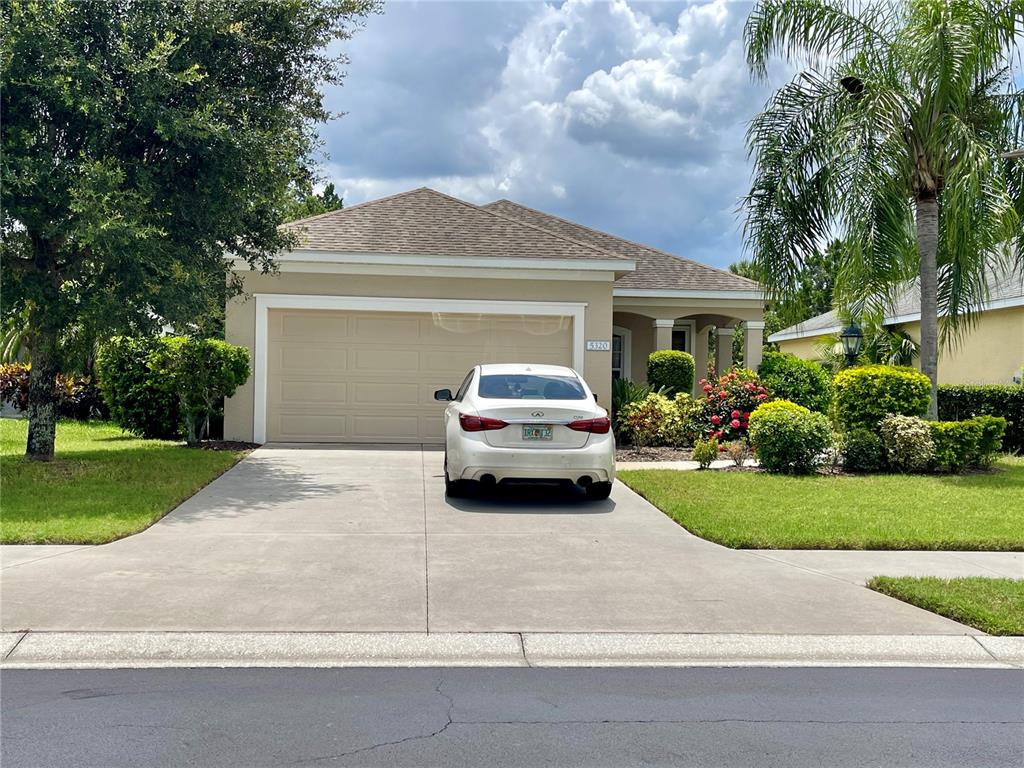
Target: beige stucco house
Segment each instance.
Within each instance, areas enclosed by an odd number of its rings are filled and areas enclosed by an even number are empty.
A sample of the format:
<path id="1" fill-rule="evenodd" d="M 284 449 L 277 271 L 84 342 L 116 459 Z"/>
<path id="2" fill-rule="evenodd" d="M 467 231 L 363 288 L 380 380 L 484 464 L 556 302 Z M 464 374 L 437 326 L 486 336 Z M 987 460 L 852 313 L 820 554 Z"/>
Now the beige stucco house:
<path id="1" fill-rule="evenodd" d="M 977 384 L 996 383 L 1007 384 L 1019 382 L 1024 361 L 1024 280 L 1018 271 L 995 270 L 991 273 L 988 286 L 988 300 L 982 305 L 974 323 L 960 339 L 939 350 L 938 379 L 941 384 Z M 768 339 L 779 344 L 780 349 L 806 359 L 820 359 L 820 346 L 841 330 L 842 325 L 836 312 L 827 312 L 773 334 Z M 903 330 L 916 342 L 920 343 L 920 293 L 916 281 L 912 281 L 897 295 L 883 321 L 886 326 Z"/>
<path id="2" fill-rule="evenodd" d="M 423 188 L 284 225 L 300 236 L 299 248 L 279 255 L 279 273 L 265 276 L 238 265 L 245 292 L 226 306 L 226 339 L 251 350 L 253 374 L 225 406 L 225 438 L 248 441 L 341 442 L 441 442 L 441 405 L 433 400 L 434 389 L 457 387 L 471 366 L 488 361 L 570 364 L 584 376 L 603 404 L 609 404 L 612 378 L 645 379 L 647 354 L 656 349 L 680 349 L 696 355 L 699 378 L 708 368 L 708 333 L 731 335 L 738 322 L 746 326 L 746 361 L 758 362 L 762 346 L 762 301 L 757 284 L 729 273 L 560 219 L 505 200 L 478 206 Z M 722 342 L 719 369 L 730 365 L 731 343 Z"/>

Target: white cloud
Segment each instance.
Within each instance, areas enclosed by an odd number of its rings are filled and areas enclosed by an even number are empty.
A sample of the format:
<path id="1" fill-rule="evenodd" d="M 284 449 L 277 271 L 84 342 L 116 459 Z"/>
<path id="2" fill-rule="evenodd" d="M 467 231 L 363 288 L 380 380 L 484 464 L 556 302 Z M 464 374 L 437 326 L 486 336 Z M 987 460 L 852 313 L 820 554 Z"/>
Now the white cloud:
<path id="1" fill-rule="evenodd" d="M 351 203 L 425 184 L 479 203 L 505 196 L 618 234 L 721 265 L 740 257 L 736 202 L 750 180 L 742 140 L 745 123 L 765 99 L 766 91 L 750 82 L 739 37 L 750 4 L 719 1 L 677 5 L 677 15 L 625 3 L 570 0 L 558 6 L 509 3 L 389 5 L 386 44 L 374 37 L 374 22 L 352 42 L 352 75 L 338 101 L 351 114 L 332 126 L 330 175 Z M 377 58 L 392 50 L 413 50 L 423 38 L 430 38 L 434 55 L 394 63 Z M 359 89 L 362 44 L 373 53 L 372 97 Z M 453 19 L 458 20 L 459 41 L 445 40 Z"/>

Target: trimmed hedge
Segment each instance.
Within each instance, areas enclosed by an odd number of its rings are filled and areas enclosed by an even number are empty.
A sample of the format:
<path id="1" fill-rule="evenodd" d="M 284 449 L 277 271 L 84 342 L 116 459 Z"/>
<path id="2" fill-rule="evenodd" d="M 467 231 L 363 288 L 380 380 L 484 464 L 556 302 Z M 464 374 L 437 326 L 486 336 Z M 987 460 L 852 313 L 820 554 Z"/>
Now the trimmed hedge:
<path id="1" fill-rule="evenodd" d="M 883 419 L 880 425 L 880 434 L 885 450 L 887 463 L 893 469 L 899 472 L 920 472 L 931 466 L 935 456 L 935 447 L 930 423 L 917 416 L 897 415 L 889 415 Z"/>
<path id="2" fill-rule="evenodd" d="M 872 473 L 882 471 L 885 467 L 885 460 L 884 449 L 881 438 L 873 431 L 863 428 L 856 428 L 842 435 L 842 446 L 843 466 L 846 471 L 858 473 Z"/>
<path id="3" fill-rule="evenodd" d="M 815 361 L 805 360 L 789 353 L 767 352 L 757 371 L 762 383 L 773 396 L 802 405 L 813 411 L 827 413 L 832 400 L 832 376 L 824 367 Z"/>
<path id="4" fill-rule="evenodd" d="M 940 419 L 951 421 L 961 420 L 981 415 L 1004 417 L 1007 421 L 1006 433 L 1003 439 L 1003 449 L 1009 451 L 1024 452 L 1024 385 L 939 385 L 938 390 L 938 415 Z"/>
<path id="5" fill-rule="evenodd" d="M 813 472 L 832 439 L 830 423 L 825 415 L 813 412 L 799 405 L 777 401 L 759 407 L 751 414 L 749 428 L 750 438 L 761 466 L 770 472 L 801 474 Z"/>
<path id="6" fill-rule="evenodd" d="M 859 427 L 876 430 L 887 415 L 922 416 L 926 413 L 931 394 L 930 382 L 927 376 L 912 368 L 881 365 L 867 365 L 844 369 L 837 373 L 834 379 L 834 406 L 836 420 L 847 430 Z"/>
<path id="7" fill-rule="evenodd" d="M 663 388 L 670 395 L 681 392 L 688 393 L 692 392 L 694 380 L 695 362 L 693 356 L 686 352 L 675 350 L 659 350 L 649 354 L 647 369 L 647 378 L 649 385 L 656 389 Z"/>
<path id="8" fill-rule="evenodd" d="M 994 457 L 1000 450 L 1006 426 L 1006 420 L 1000 417 L 984 415 L 961 421 L 945 421 L 929 422 L 934 446 L 934 464 L 939 468 L 955 472 L 969 467 L 989 465 Z"/>

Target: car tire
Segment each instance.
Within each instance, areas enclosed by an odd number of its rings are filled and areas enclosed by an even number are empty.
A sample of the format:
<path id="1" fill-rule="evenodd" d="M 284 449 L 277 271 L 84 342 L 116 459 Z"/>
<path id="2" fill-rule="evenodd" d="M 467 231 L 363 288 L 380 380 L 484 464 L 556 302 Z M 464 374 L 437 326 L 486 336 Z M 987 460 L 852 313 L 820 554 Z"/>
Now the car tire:
<path id="1" fill-rule="evenodd" d="M 586 489 L 586 495 L 587 499 L 593 501 L 604 500 L 608 498 L 612 489 L 612 483 L 608 482 L 597 482 L 589 485 Z"/>

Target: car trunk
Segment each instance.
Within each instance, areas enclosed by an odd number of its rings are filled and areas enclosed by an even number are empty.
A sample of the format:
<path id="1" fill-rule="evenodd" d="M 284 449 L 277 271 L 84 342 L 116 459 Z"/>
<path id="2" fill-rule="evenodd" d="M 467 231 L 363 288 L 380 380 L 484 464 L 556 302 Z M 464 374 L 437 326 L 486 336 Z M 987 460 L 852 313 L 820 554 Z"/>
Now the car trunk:
<path id="1" fill-rule="evenodd" d="M 484 438 L 489 445 L 502 448 L 551 449 L 583 448 L 591 435 L 587 432 L 572 430 L 566 424 L 573 421 L 594 418 L 585 401 L 519 400 L 496 400 L 493 405 L 479 411 L 479 415 L 499 419 L 509 423 L 502 429 L 484 431 Z"/>

